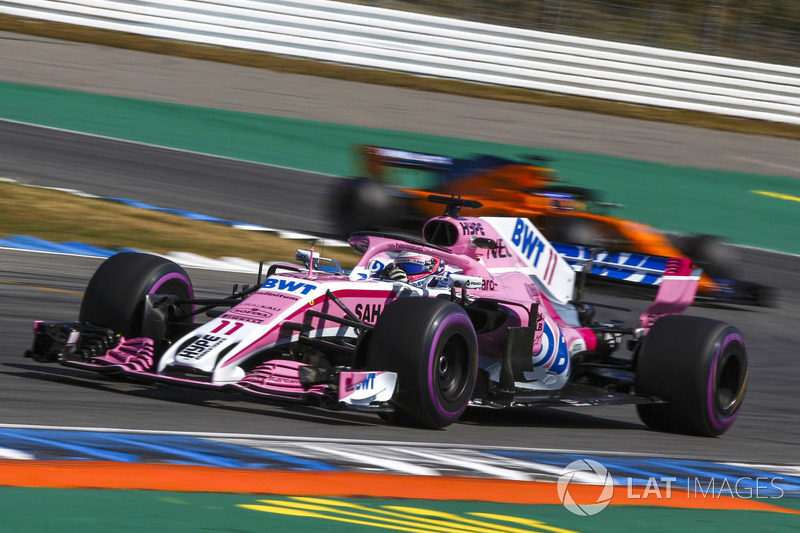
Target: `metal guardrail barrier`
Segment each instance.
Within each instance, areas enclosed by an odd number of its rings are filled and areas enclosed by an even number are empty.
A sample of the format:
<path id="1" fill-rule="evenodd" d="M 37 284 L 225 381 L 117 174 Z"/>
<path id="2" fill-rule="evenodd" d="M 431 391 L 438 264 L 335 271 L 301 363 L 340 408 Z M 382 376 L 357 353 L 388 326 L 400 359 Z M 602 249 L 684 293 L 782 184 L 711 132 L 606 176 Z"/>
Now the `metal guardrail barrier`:
<path id="1" fill-rule="evenodd" d="M 336 0 L 466 20 L 582 37 L 764 62 L 800 66 L 800 28 L 797 23 L 800 18 L 800 3 L 787 0 L 479 0 Z"/>
<path id="2" fill-rule="evenodd" d="M 639 104 L 700 111 L 760 120 L 800 124 L 800 68 L 704 55 L 459 20 L 325 0 L 216 0 L 212 1 L 156 0 L 145 2 L 117 0 L 52 1 L 48 0 L 0 1 L 0 13 L 184 41 L 423 75 Z"/>

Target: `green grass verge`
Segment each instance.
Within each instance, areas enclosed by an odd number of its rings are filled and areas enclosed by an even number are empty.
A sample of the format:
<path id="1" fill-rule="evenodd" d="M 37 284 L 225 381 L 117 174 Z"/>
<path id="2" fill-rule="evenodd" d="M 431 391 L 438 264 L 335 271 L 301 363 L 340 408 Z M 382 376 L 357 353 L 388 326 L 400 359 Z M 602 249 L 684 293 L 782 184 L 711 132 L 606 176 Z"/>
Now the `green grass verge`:
<path id="1" fill-rule="evenodd" d="M 209 222 L 192 220 L 176 215 L 130 207 L 114 202 L 111 209 L 108 200 L 78 197 L 61 191 L 28 187 L 11 183 L 0 183 L 0 227 L 6 235 L 22 234 L 55 242 L 76 241 L 104 248 L 132 247 L 159 253 L 175 251 L 191 252 L 212 258 L 230 256 L 259 261 L 281 260 L 294 262 L 296 248 L 308 248 L 307 242 L 285 240 L 267 233 L 237 229 Z M 353 266 L 359 257 L 348 248 L 326 248 L 323 256 L 335 259 L 347 267 Z"/>

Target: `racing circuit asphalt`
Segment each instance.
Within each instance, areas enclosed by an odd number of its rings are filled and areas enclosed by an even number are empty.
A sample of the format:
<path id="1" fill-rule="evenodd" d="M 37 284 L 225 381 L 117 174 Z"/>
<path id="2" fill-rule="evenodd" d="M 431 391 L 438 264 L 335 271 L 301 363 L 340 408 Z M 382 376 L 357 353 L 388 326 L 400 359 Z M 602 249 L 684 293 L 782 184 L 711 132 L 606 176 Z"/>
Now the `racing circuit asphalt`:
<path id="1" fill-rule="evenodd" d="M 31 326 L 34 319 L 71 320 L 77 316 L 81 293 L 99 259 L 0 250 L 0 336 L 0 419 L 3 423 L 187 431 L 252 433 L 275 435 L 545 448 L 560 450 L 609 451 L 723 459 L 796 463 L 800 454 L 800 368 L 797 327 L 800 310 L 799 258 L 747 250 L 740 277 L 780 288 L 775 308 L 693 307 L 688 313 L 729 321 L 741 328 L 749 349 L 751 369 L 749 386 L 740 418 L 729 432 L 717 439 L 662 434 L 643 427 L 631 406 L 503 411 L 470 410 L 462 421 L 442 431 L 411 430 L 389 426 L 374 416 L 272 406 L 237 397 L 172 387 L 153 387 L 111 380 L 54 365 L 43 365 L 21 357 L 31 340 Z M 306 231 L 324 231 L 324 176 L 165 150 L 10 123 L 0 122 L 0 175 L 47 185 L 76 188 L 106 196 L 121 196 L 269 226 Z M 467 121 L 461 132 L 478 132 L 470 126 L 480 122 L 482 135 L 503 142 L 518 142 L 523 120 L 518 119 L 508 126 L 486 119 L 496 108 L 498 117 L 509 114 L 514 105 L 483 102 L 471 111 L 465 99 L 319 80 L 305 84 L 295 81 L 290 93 L 286 76 L 172 58 L 3 34 L 0 38 L 15 40 L 14 57 L 0 56 L 0 79 L 119 94 L 125 86 L 126 95 L 222 107 L 223 90 L 192 94 L 191 81 L 214 71 L 213 83 L 237 86 L 243 95 L 249 85 L 262 87 L 250 97 L 271 103 L 248 110 L 281 115 L 275 109 L 334 122 L 336 112 L 388 128 L 411 129 L 417 110 L 428 110 L 428 118 L 418 120 L 419 129 L 454 129 L 458 118 Z M 547 140 L 558 148 L 624 156 L 632 148 L 623 142 L 644 131 L 637 152 L 641 159 L 662 160 L 680 154 L 683 164 L 710 165 L 709 154 L 718 149 L 717 167 L 800 176 L 791 164 L 799 143 L 571 113 L 546 109 L 556 131 Z M 219 296 L 228 293 L 233 283 L 253 282 L 246 275 L 194 270 L 189 271 L 200 295 Z M 614 296 L 598 287 L 586 298 L 633 307 L 632 313 L 606 311 L 602 316 L 635 320 L 646 301 Z M 257 203 L 240 201 L 259 193 L 268 184 L 272 194 Z M 354 110 L 356 100 L 376 111 L 365 118 Z M 228 189 L 220 192 L 215 179 L 226 175 Z M 121 66 L 119 72 L 98 66 L 112 61 Z M 438 123 L 430 114 L 431 106 L 440 107 Z M 586 133 L 607 126 L 602 137 Z M 301 214 L 291 207 L 302 204 L 309 210 Z M 301 87 L 308 91 L 305 108 Z"/>
<path id="2" fill-rule="evenodd" d="M 797 318 L 800 314 L 800 288 L 795 280 L 800 258 L 750 250 L 741 268 L 742 278 L 782 288 L 773 309 L 725 306 L 691 308 L 691 313 L 727 321 L 742 329 L 750 352 L 751 370 L 749 387 L 740 419 L 723 438 L 711 439 L 662 434 L 648 430 L 640 424 L 632 406 L 556 409 L 524 409 L 505 412 L 474 410 L 461 422 L 443 431 L 408 430 L 387 425 L 374 416 L 268 406 L 237 397 L 170 387 L 153 387 L 113 381 L 54 365 L 43 365 L 21 357 L 31 340 L 31 324 L 36 319 L 67 321 L 77 317 L 81 292 L 100 260 L 0 249 L 0 311 L 3 345 L 0 360 L 0 411 L 4 423 L 192 431 L 228 432 L 334 438 L 344 438 L 647 453 L 727 459 L 796 462 L 800 451 L 800 414 L 798 406 Z M 58 161 L 62 187 L 84 188 L 87 168 L 68 160 L 79 149 L 93 155 L 92 162 L 116 194 L 139 195 L 169 174 L 170 188 L 193 187 L 208 193 L 174 198 L 183 208 L 208 213 L 207 196 L 213 195 L 213 180 L 198 180 L 218 164 L 238 173 L 240 192 L 256 194 L 265 181 L 283 184 L 274 203 L 292 206 L 301 197 L 313 213 L 324 203 L 323 194 L 309 184 L 324 177 L 258 165 L 238 164 L 205 157 L 5 123 L 0 132 L 20 145 L 11 158 L 22 172 L 40 172 L 41 158 L 32 157 L 41 150 L 49 154 L 48 165 Z M 234 284 L 252 283 L 254 276 L 198 270 L 190 271 L 199 295 L 225 296 Z M 605 311 L 598 318 L 619 318 L 631 323 L 648 303 L 644 300 L 612 295 L 613 290 L 597 287 L 587 295 L 587 300 L 630 306 L 633 312 Z M 277 224 L 287 209 L 264 210 L 262 204 L 238 202 L 235 211 L 240 219 L 266 224 Z M 306 230 L 321 230 L 320 218 L 305 219 Z M 209 214 L 229 216 L 223 201 Z M 22 161 L 25 147 L 32 158 L 27 165 Z M 165 194 L 165 204 L 174 199 Z"/>

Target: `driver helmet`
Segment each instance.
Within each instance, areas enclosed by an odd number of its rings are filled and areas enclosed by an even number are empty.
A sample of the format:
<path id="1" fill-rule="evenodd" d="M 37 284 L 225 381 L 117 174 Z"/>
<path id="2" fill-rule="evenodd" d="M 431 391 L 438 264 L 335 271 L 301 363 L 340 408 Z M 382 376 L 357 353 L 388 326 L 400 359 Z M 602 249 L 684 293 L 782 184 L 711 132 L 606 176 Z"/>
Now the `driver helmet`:
<path id="1" fill-rule="evenodd" d="M 408 283 L 420 287 L 427 286 L 437 277 L 444 273 L 445 267 L 445 263 L 439 258 L 412 252 L 403 252 L 394 259 L 394 266 L 403 270 L 408 277 Z"/>

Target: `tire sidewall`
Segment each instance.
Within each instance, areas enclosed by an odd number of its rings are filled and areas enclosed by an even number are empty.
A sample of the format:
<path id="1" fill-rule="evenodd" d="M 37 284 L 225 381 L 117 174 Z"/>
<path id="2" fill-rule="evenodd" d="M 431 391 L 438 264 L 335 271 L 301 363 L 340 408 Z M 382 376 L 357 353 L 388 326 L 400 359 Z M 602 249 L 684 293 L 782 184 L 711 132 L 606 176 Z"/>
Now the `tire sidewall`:
<path id="1" fill-rule="evenodd" d="M 465 410 L 471 397 L 477 378 L 477 338 L 470 319 L 461 307 L 447 300 L 422 297 L 408 297 L 397 300 L 388 306 L 378 320 L 373 331 L 367 352 L 367 367 L 372 370 L 387 370 L 397 373 L 397 388 L 393 401 L 395 412 L 392 420 L 403 424 L 434 428 L 446 427 L 456 421 Z M 441 395 L 438 362 L 448 342 L 462 343 L 466 353 L 465 366 L 462 376 L 463 381 L 450 398 Z"/>
<path id="2" fill-rule="evenodd" d="M 742 404 L 747 382 L 747 361 L 745 344 L 738 329 L 725 323 L 705 318 L 686 316 L 667 316 L 662 318 L 650 329 L 636 363 L 636 390 L 639 394 L 658 397 L 667 403 L 639 405 L 638 410 L 643 422 L 656 429 L 718 437 L 734 423 Z M 718 396 L 721 372 L 728 372 L 726 380 L 731 381 L 731 368 L 736 368 L 736 387 L 732 396 L 735 400 L 725 409 L 719 405 Z M 726 362 L 733 362 L 732 357 L 737 364 L 724 369 Z"/>
<path id="3" fill-rule="evenodd" d="M 476 377 L 460 380 L 460 385 L 451 398 L 446 398 L 440 390 L 439 361 L 448 342 L 463 343 L 463 349 L 469 352 L 470 336 L 477 347 L 477 340 L 469 317 L 459 309 L 447 306 L 443 308 L 436 320 L 431 323 L 431 328 L 424 338 L 430 340 L 422 350 L 428 354 L 427 358 L 420 361 L 425 367 L 424 373 L 426 380 L 425 386 L 428 401 L 436 416 L 442 420 L 455 421 L 463 414 L 471 397 Z M 462 372 L 470 371 L 468 363 L 460 368 Z M 477 365 L 472 365 L 477 376 Z"/>
<path id="4" fill-rule="evenodd" d="M 737 358 L 742 362 L 745 357 L 744 341 L 739 331 L 732 327 L 728 327 L 719 334 L 715 343 L 708 351 L 709 358 L 707 374 L 708 378 L 704 384 L 705 394 L 701 401 L 705 408 L 705 421 L 708 427 L 708 432 L 717 435 L 727 430 L 734 422 L 738 415 L 745 391 L 747 378 L 746 362 L 744 368 L 739 369 L 738 381 L 742 383 L 738 392 L 734 392 L 733 402 L 727 407 L 719 405 L 718 399 L 721 374 L 726 364 L 731 362 L 731 358 Z"/>

